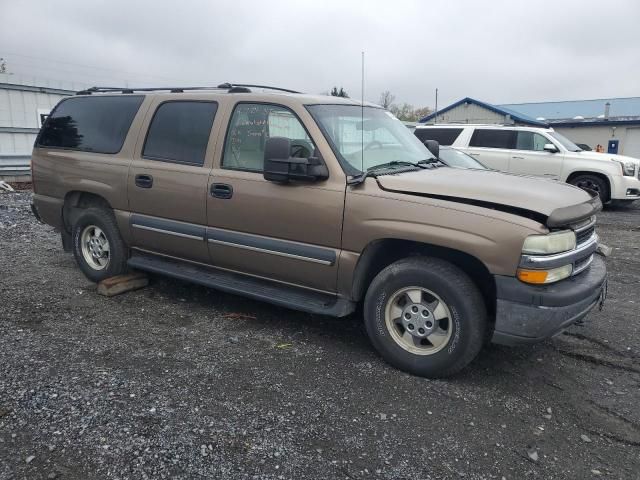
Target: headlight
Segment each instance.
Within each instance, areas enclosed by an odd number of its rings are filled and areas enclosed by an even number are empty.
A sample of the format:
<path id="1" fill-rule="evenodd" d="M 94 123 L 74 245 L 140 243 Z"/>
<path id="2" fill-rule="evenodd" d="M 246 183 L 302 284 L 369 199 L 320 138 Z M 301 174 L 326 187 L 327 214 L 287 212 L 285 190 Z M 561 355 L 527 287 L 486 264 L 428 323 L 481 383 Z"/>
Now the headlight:
<path id="1" fill-rule="evenodd" d="M 545 270 L 535 270 L 518 268 L 517 273 L 517 278 L 523 282 L 533 284 L 549 284 L 566 278 L 570 276 L 573 270 L 572 265 L 566 265 L 561 267 Z"/>
<path id="2" fill-rule="evenodd" d="M 556 232 L 545 235 L 534 235 L 530 236 L 525 239 L 522 251 L 527 254 L 539 254 L 544 255 L 564 252 L 574 249 L 576 246 L 576 237 L 573 231 L 568 230 L 564 231 Z"/>
<path id="3" fill-rule="evenodd" d="M 625 176 L 634 176 L 635 174 L 635 163 L 633 162 L 623 162 L 615 160 L 613 160 L 620 164 L 622 170 L 622 174 Z"/>

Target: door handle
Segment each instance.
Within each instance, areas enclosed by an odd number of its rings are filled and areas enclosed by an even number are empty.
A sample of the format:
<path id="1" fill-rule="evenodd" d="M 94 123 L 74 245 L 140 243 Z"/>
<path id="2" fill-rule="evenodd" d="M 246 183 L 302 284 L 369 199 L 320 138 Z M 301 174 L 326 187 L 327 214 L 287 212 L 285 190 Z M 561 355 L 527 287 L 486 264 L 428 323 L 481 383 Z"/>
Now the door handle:
<path id="1" fill-rule="evenodd" d="M 211 196 L 218 198 L 225 199 L 230 199 L 233 195 L 233 188 L 231 185 L 220 183 L 213 183 L 210 188 L 210 192 Z"/>
<path id="2" fill-rule="evenodd" d="M 470 156 L 480 156 L 480 154 L 478 153 L 469 153 Z"/>
<path id="3" fill-rule="evenodd" d="M 145 174 L 139 174 L 135 176 L 135 185 L 141 188 L 151 188 L 153 184 L 153 178 L 151 175 Z"/>
<path id="4" fill-rule="evenodd" d="M 513 159 L 524 159 L 524 157 L 518 156 L 512 156 Z"/>

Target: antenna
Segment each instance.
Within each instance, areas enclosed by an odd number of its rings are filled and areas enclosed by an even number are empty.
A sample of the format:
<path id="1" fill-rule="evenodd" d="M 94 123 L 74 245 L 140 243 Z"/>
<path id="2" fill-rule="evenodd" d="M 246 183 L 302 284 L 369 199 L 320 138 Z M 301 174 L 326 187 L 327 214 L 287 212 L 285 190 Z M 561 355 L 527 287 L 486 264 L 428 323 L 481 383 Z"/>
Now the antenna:
<path id="1" fill-rule="evenodd" d="M 361 79 L 361 171 L 365 172 L 364 171 L 364 80 L 365 68 L 364 64 L 365 58 L 365 53 L 366 52 L 362 51 L 361 64 L 362 64 Z"/>

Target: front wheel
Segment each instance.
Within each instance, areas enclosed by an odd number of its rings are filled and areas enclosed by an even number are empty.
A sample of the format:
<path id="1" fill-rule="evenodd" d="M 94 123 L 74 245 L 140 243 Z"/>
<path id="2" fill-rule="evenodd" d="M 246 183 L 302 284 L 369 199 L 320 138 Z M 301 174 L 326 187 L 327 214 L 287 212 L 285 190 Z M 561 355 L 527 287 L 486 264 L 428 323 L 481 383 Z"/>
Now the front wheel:
<path id="1" fill-rule="evenodd" d="M 374 278 L 366 294 L 364 305 L 364 316 L 367 333 L 373 345 L 385 360 L 397 368 L 416 375 L 432 378 L 449 376 L 461 370 L 477 356 L 483 345 L 487 326 L 485 304 L 477 287 L 464 272 L 452 264 L 436 258 L 412 257 L 395 262 L 384 269 Z"/>
<path id="2" fill-rule="evenodd" d="M 86 277 L 95 282 L 127 272 L 127 249 L 120 235 L 115 219 L 110 211 L 100 208 L 88 208 L 81 213 L 74 224 L 72 232 L 73 244 L 73 251 L 76 261 Z"/>
<path id="3" fill-rule="evenodd" d="M 600 197 L 602 203 L 609 201 L 610 197 L 609 184 L 602 178 L 596 175 L 582 174 L 571 179 L 568 183 L 588 191 L 595 191 Z"/>

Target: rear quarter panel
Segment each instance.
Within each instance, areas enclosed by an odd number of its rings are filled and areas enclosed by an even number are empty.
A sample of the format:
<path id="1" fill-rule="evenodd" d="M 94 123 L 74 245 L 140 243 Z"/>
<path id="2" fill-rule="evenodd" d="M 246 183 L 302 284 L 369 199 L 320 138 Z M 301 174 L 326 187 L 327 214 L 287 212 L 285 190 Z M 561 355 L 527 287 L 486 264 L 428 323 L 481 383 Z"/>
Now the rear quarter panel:
<path id="1" fill-rule="evenodd" d="M 115 154 L 105 154 L 79 151 L 70 149 L 34 147 L 32 158 L 32 176 L 34 188 L 34 202 L 44 222 L 60 229 L 62 228 L 62 208 L 66 195 L 75 191 L 91 193 L 103 197 L 116 212 L 118 217 L 129 210 L 126 190 L 128 171 L 139 132 L 141 123 L 148 108 L 150 98 L 145 98 L 133 121 L 121 150 Z"/>

